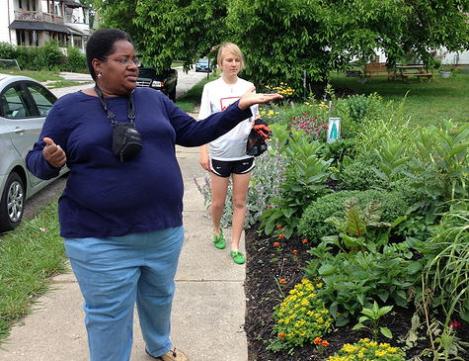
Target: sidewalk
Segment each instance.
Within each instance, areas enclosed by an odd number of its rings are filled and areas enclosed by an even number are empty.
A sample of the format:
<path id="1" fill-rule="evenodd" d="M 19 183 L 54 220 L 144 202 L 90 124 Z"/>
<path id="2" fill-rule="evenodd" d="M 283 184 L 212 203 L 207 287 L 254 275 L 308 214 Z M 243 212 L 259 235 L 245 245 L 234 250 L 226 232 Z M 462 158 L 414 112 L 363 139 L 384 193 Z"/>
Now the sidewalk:
<path id="1" fill-rule="evenodd" d="M 228 250 L 221 251 L 214 248 L 210 241 L 211 227 L 203 201 L 193 181 L 194 176 L 201 177 L 204 173 L 198 164 L 198 148 L 183 148 L 177 147 L 177 154 L 183 174 L 185 185 L 184 208 L 184 220 L 186 231 L 186 238 L 176 278 L 176 294 L 174 302 L 172 330 L 174 345 L 187 353 L 191 361 L 247 361 L 247 343 L 243 328 L 245 311 L 245 297 L 243 285 L 245 276 L 245 266 L 234 265 L 229 257 Z M 30 315 L 26 317 L 13 327 L 10 337 L 0 345 L 0 361 L 88 361 L 87 340 L 83 322 L 82 299 L 75 278 L 71 272 L 54 278 L 51 289 L 47 294 L 37 300 Z M 144 353 L 144 346 L 138 325 L 138 317 L 135 315 L 132 361 L 151 361 Z"/>

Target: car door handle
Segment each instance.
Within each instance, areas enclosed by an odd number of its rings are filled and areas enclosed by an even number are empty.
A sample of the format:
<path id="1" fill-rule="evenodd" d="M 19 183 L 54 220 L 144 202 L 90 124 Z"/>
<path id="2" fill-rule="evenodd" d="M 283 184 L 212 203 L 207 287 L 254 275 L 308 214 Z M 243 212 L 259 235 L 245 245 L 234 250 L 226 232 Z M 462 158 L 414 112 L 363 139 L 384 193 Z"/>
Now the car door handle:
<path id="1" fill-rule="evenodd" d="M 16 127 L 15 128 L 14 133 L 21 134 L 19 133 L 24 133 L 25 129 L 24 128 Z"/>

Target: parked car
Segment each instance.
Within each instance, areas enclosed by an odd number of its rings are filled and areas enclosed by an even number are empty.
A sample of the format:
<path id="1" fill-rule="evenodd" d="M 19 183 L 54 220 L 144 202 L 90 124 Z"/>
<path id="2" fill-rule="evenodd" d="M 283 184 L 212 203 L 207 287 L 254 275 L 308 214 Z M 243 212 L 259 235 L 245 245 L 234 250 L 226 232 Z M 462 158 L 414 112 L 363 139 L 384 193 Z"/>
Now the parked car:
<path id="1" fill-rule="evenodd" d="M 200 58 L 202 59 L 198 59 L 195 65 L 195 71 L 198 72 L 203 72 L 210 73 L 211 71 L 211 67 L 210 60 L 207 58 Z"/>
<path id="2" fill-rule="evenodd" d="M 25 201 L 53 180 L 44 181 L 32 175 L 27 169 L 25 163 L 25 156 L 37 140 L 48 112 L 57 98 L 46 88 L 32 79 L 27 77 L 0 74 L 0 209 L 0 232 L 13 229 L 20 223 L 24 212 Z M 64 168 L 61 173 L 65 173 L 68 169 Z"/>
<path id="3" fill-rule="evenodd" d="M 169 97 L 172 101 L 176 101 L 176 91 L 178 75 L 177 70 L 171 68 L 159 73 L 155 71 L 155 69 L 147 67 L 141 65 L 139 68 L 139 75 L 137 81 L 137 87 L 150 87 L 161 91 Z"/>

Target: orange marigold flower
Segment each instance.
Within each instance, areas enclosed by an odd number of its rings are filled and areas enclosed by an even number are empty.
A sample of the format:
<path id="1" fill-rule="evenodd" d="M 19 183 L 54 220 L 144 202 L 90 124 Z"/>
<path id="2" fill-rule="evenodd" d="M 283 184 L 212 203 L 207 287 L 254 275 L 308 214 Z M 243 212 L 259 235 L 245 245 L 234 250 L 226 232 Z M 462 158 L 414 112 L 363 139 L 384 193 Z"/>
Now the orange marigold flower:
<path id="1" fill-rule="evenodd" d="M 278 235 L 278 239 L 283 240 L 286 238 L 285 234 L 282 233 Z"/>
<path id="2" fill-rule="evenodd" d="M 283 341 L 283 339 L 284 341 L 286 337 L 286 333 L 282 332 L 281 332 L 279 333 L 278 334 L 278 338 Z"/>
<path id="3" fill-rule="evenodd" d="M 279 284 L 282 284 L 283 285 L 287 283 L 287 281 L 284 277 L 280 277 L 282 278 L 279 278 Z"/>
<path id="4" fill-rule="evenodd" d="M 306 239 L 304 239 L 300 242 L 303 242 L 301 243 L 305 245 L 309 243 L 308 239 L 304 238 Z"/>
<path id="5" fill-rule="evenodd" d="M 329 345 L 329 342 L 326 340 L 322 340 L 321 345 L 321 346 L 326 347 L 330 346 Z"/>
<path id="6" fill-rule="evenodd" d="M 322 340 L 320 337 L 316 337 L 313 341 L 314 344 L 317 345 L 321 344 Z"/>
<path id="7" fill-rule="evenodd" d="M 281 247 L 281 243 L 277 241 L 274 241 L 276 242 L 272 242 L 274 243 L 272 244 L 274 248 L 280 248 Z"/>

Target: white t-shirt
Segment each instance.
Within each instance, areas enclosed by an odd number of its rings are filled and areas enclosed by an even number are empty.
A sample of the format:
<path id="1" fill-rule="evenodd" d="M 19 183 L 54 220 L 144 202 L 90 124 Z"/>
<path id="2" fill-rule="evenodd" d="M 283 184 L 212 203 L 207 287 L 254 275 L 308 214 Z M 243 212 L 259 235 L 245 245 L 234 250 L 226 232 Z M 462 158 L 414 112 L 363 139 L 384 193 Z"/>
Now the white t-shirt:
<path id="1" fill-rule="evenodd" d="M 202 97 L 199 114 L 199 119 L 203 119 L 216 112 L 224 111 L 230 105 L 239 99 L 245 93 L 254 86 L 252 83 L 240 78 L 233 84 L 228 84 L 221 77 L 206 84 L 203 89 Z M 251 107 L 253 116 L 241 122 L 234 128 L 224 135 L 209 143 L 209 156 L 213 159 L 228 161 L 238 160 L 252 158 L 246 154 L 247 139 L 252 127 L 253 123 L 258 113 L 258 106 L 256 105 Z"/>

